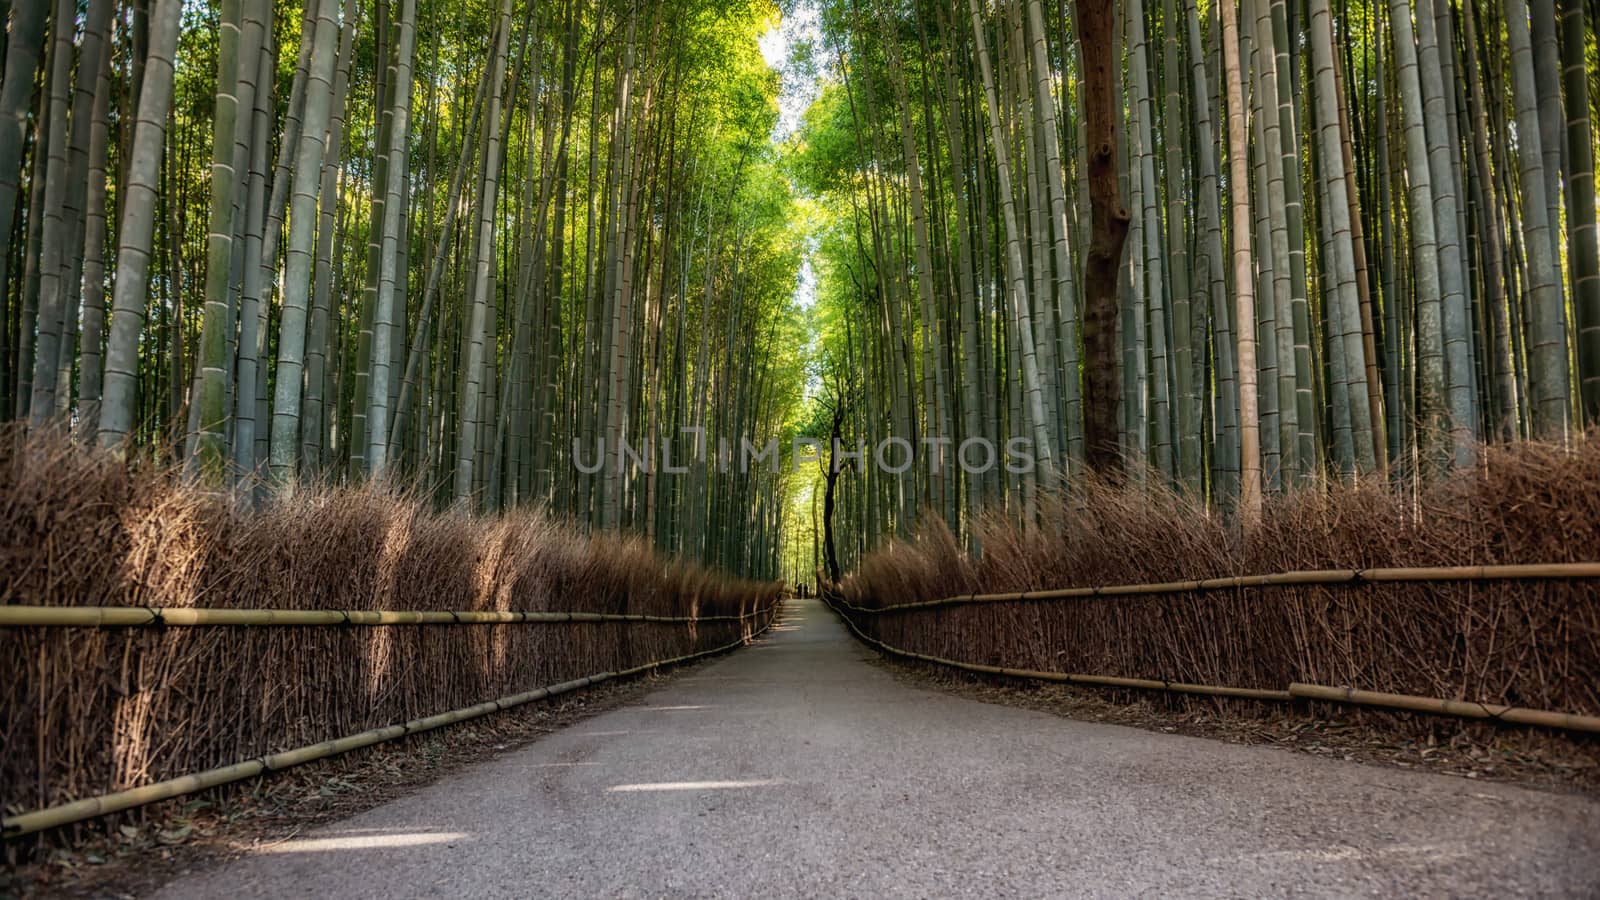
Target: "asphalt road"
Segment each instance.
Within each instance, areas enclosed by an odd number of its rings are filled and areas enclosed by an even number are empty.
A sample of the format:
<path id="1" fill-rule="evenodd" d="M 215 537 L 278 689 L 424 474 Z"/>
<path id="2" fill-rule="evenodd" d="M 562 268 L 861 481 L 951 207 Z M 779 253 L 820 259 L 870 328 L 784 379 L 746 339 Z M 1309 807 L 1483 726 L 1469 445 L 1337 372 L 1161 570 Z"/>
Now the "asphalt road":
<path id="1" fill-rule="evenodd" d="M 826 609 L 814 601 L 792 601 L 786 618 L 760 643 L 687 672 L 660 691 L 443 780 L 412 795 L 163 889 L 161 898 L 245 897 L 844 896 L 1600 896 L 1600 803 L 1582 798 L 1068 719 L 916 689 L 875 666 Z"/>

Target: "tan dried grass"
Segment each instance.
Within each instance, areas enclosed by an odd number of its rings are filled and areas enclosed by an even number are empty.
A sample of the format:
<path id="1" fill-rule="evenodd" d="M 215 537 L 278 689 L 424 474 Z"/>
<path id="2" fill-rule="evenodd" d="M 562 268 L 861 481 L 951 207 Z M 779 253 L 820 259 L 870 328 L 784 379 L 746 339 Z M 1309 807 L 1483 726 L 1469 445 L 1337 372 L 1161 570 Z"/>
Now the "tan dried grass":
<path id="1" fill-rule="evenodd" d="M 1145 596 L 989 603 L 854 617 L 864 632 L 895 647 L 938 657 L 1005 667 L 1273 689 L 1295 681 L 1451 699 L 1464 699 L 1592 715 L 1600 714 L 1600 585 L 1590 580 L 1338 585 L 1305 585 Z M 1584 562 L 1600 559 L 1600 434 L 1589 433 L 1567 447 L 1533 444 L 1483 449 L 1481 465 L 1409 495 L 1379 481 L 1328 484 L 1269 500 L 1260 529 L 1244 539 L 1204 505 L 1171 492 L 1092 483 L 1053 501 L 1047 525 L 1026 530 L 994 517 L 979 524 L 982 559 L 972 560 L 939 522 L 872 555 L 840 587 L 847 601 L 871 608 L 960 594 L 1160 582 L 1308 569 Z M 1172 696 L 1173 705 L 1218 706 L 1223 701 Z"/>

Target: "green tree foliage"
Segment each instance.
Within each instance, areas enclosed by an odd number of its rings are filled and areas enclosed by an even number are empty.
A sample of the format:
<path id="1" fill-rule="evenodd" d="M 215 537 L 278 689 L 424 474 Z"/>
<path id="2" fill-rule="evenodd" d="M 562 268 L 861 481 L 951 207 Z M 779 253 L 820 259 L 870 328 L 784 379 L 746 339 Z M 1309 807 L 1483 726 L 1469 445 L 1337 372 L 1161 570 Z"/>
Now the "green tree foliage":
<path id="1" fill-rule="evenodd" d="M 1576 0 L 963 0 L 472 0 L 90 0 L 9 5 L 0 93 L 0 388 L 7 416 L 140 456 L 182 462 L 194 480 L 252 503 L 304 481 L 382 478 L 481 512 L 529 504 L 594 527 L 647 533 L 662 549 L 755 574 L 807 571 L 832 524 L 844 567 L 879 539 L 935 517 L 968 541 L 981 514 L 1038 524 L 1039 504 L 1088 472 L 1176 487 L 1226 510 L 1330 477 L 1411 481 L 1472 462 L 1479 441 L 1567 437 L 1600 411 L 1600 287 L 1593 179 L 1600 83 L 1593 4 Z M 828 492 L 820 466 L 789 472 L 790 437 L 832 438 L 850 450 L 894 438 L 912 447 L 903 473 L 860 462 Z M 741 471 L 739 442 L 775 439 L 787 464 Z M 795 24 L 782 72 L 760 50 L 784 19 Z M 968 471 L 960 448 L 978 438 L 1002 464 Z M 1021 439 L 1038 465 L 1008 470 L 1008 445 Z M 1110 32 L 1086 57 L 1080 37 Z"/>
<path id="2" fill-rule="evenodd" d="M 721 470 L 710 445 L 708 465 L 670 478 L 660 471 L 663 442 L 681 465 L 694 454 L 693 426 L 734 443 L 791 435 L 804 401 L 806 322 L 793 300 L 804 243 L 775 145 L 779 78 L 757 46 L 779 17 L 771 2 L 577 0 L 450 3 L 439 0 L 241 0 L 198 4 L 97 0 L 91 4 L 16 5 L 9 16 L 0 154 L 17 156 L 6 235 L 4 377 L 8 411 L 138 455 L 187 461 L 193 479 L 248 500 L 306 479 L 357 480 L 377 476 L 416 486 L 439 502 L 488 511 L 528 503 L 593 526 L 648 532 L 663 548 L 750 573 L 775 575 L 789 479 L 776 467 Z M 576 466 L 575 453 L 594 457 L 605 440 L 608 465 L 590 477 Z M 88 258 L 89 290 L 74 290 L 72 261 Z M 69 250 L 84 243 L 87 200 L 93 256 Z M 628 466 L 623 441 L 654 465 Z M 27 196 L 31 177 L 50 189 Z"/>

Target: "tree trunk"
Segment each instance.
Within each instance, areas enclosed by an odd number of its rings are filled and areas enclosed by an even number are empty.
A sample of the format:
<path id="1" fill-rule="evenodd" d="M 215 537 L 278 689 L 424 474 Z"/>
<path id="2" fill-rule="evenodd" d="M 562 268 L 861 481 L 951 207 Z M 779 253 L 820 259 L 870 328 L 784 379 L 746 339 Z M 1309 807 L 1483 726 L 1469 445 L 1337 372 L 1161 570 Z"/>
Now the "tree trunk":
<path id="1" fill-rule="evenodd" d="M 387 179 L 378 296 L 375 308 L 373 346 L 367 422 L 368 445 L 366 459 L 369 476 L 377 478 L 384 474 L 389 459 L 390 363 L 394 350 L 396 323 L 403 324 L 404 310 L 401 297 L 406 273 L 399 270 L 402 210 L 407 200 L 405 177 L 410 140 L 412 77 L 412 58 L 415 42 L 415 0 L 403 0 L 399 20 L 399 45 L 389 142 L 391 156 Z"/>
<path id="2" fill-rule="evenodd" d="M 153 0 L 149 45 L 135 116 L 133 144 L 126 173 L 120 225 L 117 230 L 118 251 L 113 288 L 113 308 L 106 356 L 104 392 L 99 423 L 99 443 L 107 447 L 121 448 L 133 425 L 137 404 L 138 352 L 148 300 L 149 276 L 165 130 L 172 96 L 174 55 L 183 0 Z"/>
<path id="3" fill-rule="evenodd" d="M 316 234 L 318 201 L 323 174 L 321 168 L 331 106 L 331 82 L 335 59 L 337 0 L 317 0 L 315 34 L 305 97 L 305 114 L 294 166 L 285 261 L 269 460 L 270 474 L 281 490 L 292 491 L 298 470 L 297 460 L 305 354 L 308 295 L 312 276 L 312 248 Z M 335 198 L 325 196 L 323 203 L 336 203 Z"/>
<path id="4" fill-rule="evenodd" d="M 1577 320 L 1577 356 L 1584 424 L 1600 422 L 1600 234 L 1597 229 L 1593 134 L 1586 53 L 1587 36 L 1582 0 L 1562 0 L 1561 50 L 1564 72 L 1566 115 L 1568 256 L 1573 288 L 1573 303 Z M 4 221 L 4 209 L 0 207 L 0 221 Z"/>
<path id="5" fill-rule="evenodd" d="M 1241 475 L 1239 512 L 1242 526 L 1247 533 L 1260 522 L 1262 506 L 1261 486 L 1262 482 L 1256 384 L 1255 311 L 1250 230 L 1251 226 L 1248 191 L 1249 175 L 1246 111 L 1244 104 L 1235 0 L 1222 0 L 1220 6 L 1229 135 L 1228 141 L 1232 197 L 1233 251 L 1235 286 L 1236 341 L 1238 347 Z"/>
<path id="6" fill-rule="evenodd" d="M 1131 215 L 1122 203 L 1117 165 L 1119 99 L 1115 92 L 1115 73 L 1121 62 L 1115 56 L 1116 13 L 1114 0 L 1077 0 L 1076 7 L 1084 69 L 1085 117 L 1089 147 L 1088 179 L 1091 208 L 1091 235 L 1085 275 L 1084 356 L 1085 376 L 1083 393 L 1085 460 L 1091 470 L 1110 473 L 1120 471 L 1122 460 L 1118 445 L 1117 402 L 1121 377 L 1117 339 L 1118 281 Z"/>
<path id="7" fill-rule="evenodd" d="M 1049 420 L 1045 417 L 1033 332 L 1027 282 L 1023 261 L 1011 186 L 1012 182 L 1004 130 L 999 119 L 999 107 L 977 0 L 969 0 L 975 44 L 986 94 L 1006 239 L 1006 263 L 1010 285 L 1009 292 L 1021 359 L 1022 388 L 1025 395 L 1027 419 L 1037 467 L 1046 478 L 1055 472 L 1049 436 Z"/>
<path id="8" fill-rule="evenodd" d="M 1527 0 L 1505 0 L 1505 5 L 1518 138 L 1516 146 L 1520 173 L 1523 229 L 1529 289 L 1530 341 L 1530 402 L 1535 436 L 1562 440 L 1568 431 L 1570 397 L 1565 307 L 1547 194 L 1546 156 L 1540 132 L 1540 113 Z"/>
<path id="9" fill-rule="evenodd" d="M 488 351 L 485 346 L 493 298 L 490 291 L 493 257 L 494 215 L 501 157 L 499 124 L 511 19 L 511 0 L 502 0 L 497 20 L 496 45 L 491 61 L 490 88 L 485 124 L 487 136 L 485 143 L 481 203 L 474 225 L 476 236 L 474 288 L 467 327 L 468 344 L 461 404 L 454 485 L 454 498 L 470 508 L 474 505 L 474 483 L 479 443 L 481 394 Z"/>
<path id="10" fill-rule="evenodd" d="M 47 2 L 29 2 L 14 5 L 6 43 L 4 76 L 0 86 L 0 306 L 9 320 L 15 307 L 22 305 L 13 290 L 10 267 L 18 198 L 23 168 L 23 152 L 27 137 L 29 108 L 33 97 L 35 78 L 40 65 L 50 6 Z M 31 365 L 24 352 L 9 361 L 14 369 L 6 377 L 32 378 L 23 366 Z M 17 317 L 17 350 L 22 350 L 29 342 L 29 324 L 20 313 Z M 0 401 L 0 409 L 10 412 L 16 399 L 10 391 Z M 36 148 L 34 156 L 36 160 L 43 158 Z"/>

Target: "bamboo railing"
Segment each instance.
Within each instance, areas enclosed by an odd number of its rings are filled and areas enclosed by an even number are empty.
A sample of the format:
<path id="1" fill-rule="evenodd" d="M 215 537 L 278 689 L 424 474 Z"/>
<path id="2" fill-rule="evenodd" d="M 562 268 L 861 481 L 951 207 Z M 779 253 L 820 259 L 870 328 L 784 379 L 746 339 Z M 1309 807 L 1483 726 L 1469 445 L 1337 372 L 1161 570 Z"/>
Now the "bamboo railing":
<path id="1" fill-rule="evenodd" d="M 1298 683 L 1291 683 L 1288 691 L 1293 697 L 1368 706 L 1532 725 L 1556 729 L 1600 733 L 1600 717 L 1540 710 L 1471 701 L 1452 700 Z"/>
<path id="2" fill-rule="evenodd" d="M 0 627 L 162 627 L 237 626 L 359 626 L 615 622 L 692 623 L 716 621 L 745 621 L 761 613 L 760 609 L 737 615 L 671 616 L 581 612 L 507 611 L 313 610 L 181 607 L 0 605 Z"/>
<path id="3" fill-rule="evenodd" d="M 875 607 L 861 607 L 837 597 L 837 604 L 855 613 L 873 615 L 978 603 L 1080 599 L 1104 597 L 1216 592 L 1226 590 L 1312 585 L 1351 586 L 1373 583 L 1400 583 L 1523 580 L 1571 580 L 1600 579 L 1600 562 L 1577 563 L 1351 569 L 1307 570 L 1257 575 L 1226 576 L 1208 579 L 1153 583 L 994 593 L 977 593 Z"/>
<path id="4" fill-rule="evenodd" d="M 96 796 L 0 819 L 0 836 L 9 839 L 235 782 L 410 735 L 443 727 L 566 693 L 606 681 L 639 674 L 732 650 L 761 635 L 773 624 L 780 602 L 741 616 L 701 617 L 697 620 L 740 619 L 766 614 L 766 621 L 751 635 L 715 648 L 648 663 L 615 672 L 604 672 L 389 726 L 372 729 L 320 743 L 265 755 L 228 765 L 143 786 Z M 642 620 L 696 621 L 695 617 L 646 617 Z M 620 617 L 608 619 L 530 619 L 524 621 L 609 621 Z M 413 624 L 409 622 L 354 622 L 350 624 Z M 239 622 L 188 622 L 184 624 L 246 624 Z M 223 612 L 272 612 L 256 610 L 227 610 Z M 345 624 L 321 621 L 302 624 Z M 157 623 L 143 621 L 129 624 L 148 625 Z M 289 624 L 279 620 L 264 624 Z M 639 616 L 624 619 L 639 622 Z M 31 609 L 39 607 L 5 607 Z"/>

